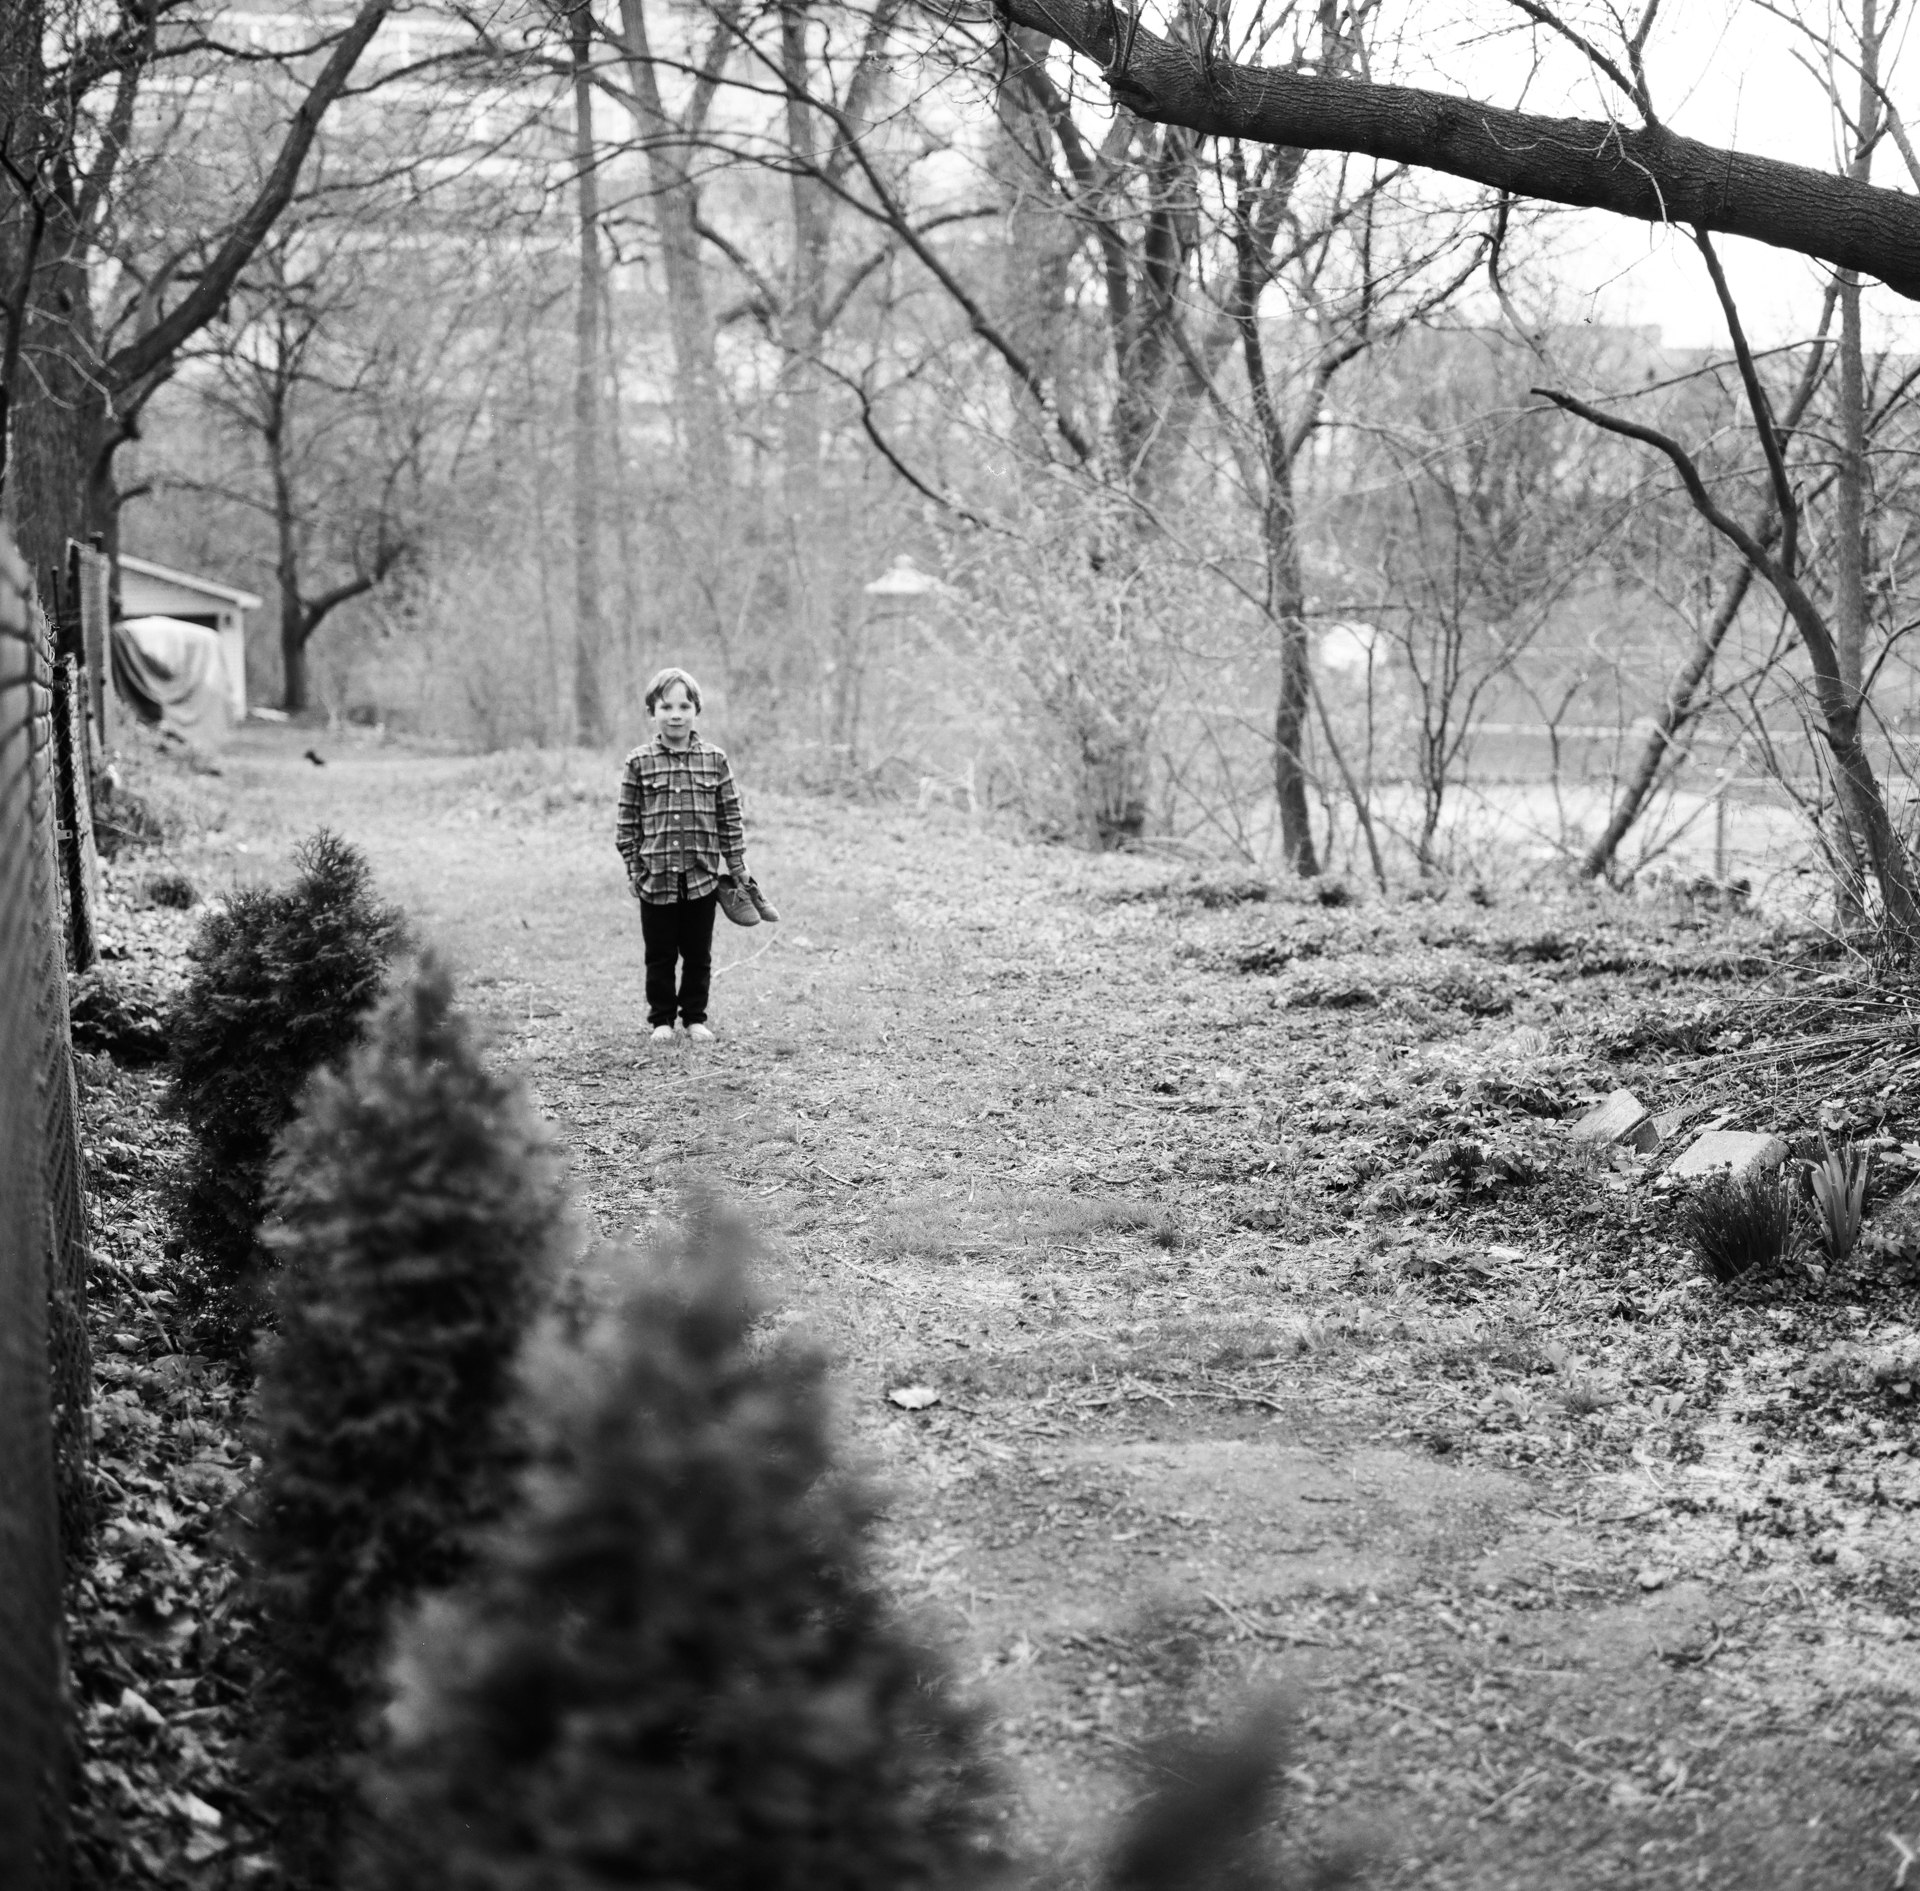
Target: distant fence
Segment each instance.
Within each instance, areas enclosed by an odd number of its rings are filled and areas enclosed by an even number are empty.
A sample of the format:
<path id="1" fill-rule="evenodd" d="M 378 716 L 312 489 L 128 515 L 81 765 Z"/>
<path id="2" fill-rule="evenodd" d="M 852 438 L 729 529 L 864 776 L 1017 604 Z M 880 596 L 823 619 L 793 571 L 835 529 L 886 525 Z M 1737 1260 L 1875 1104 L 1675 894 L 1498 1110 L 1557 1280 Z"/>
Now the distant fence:
<path id="1" fill-rule="evenodd" d="M 69 1710 L 63 1647 L 63 1554 L 84 1542 L 87 1526 L 87 1439 L 91 1372 L 86 1323 L 87 1232 L 65 972 L 93 956 L 97 870 L 92 851 L 89 740 L 94 716 L 82 651 L 56 648 L 56 636 L 9 541 L 0 532 L 0 1891 L 51 1891 L 64 1881 Z"/>

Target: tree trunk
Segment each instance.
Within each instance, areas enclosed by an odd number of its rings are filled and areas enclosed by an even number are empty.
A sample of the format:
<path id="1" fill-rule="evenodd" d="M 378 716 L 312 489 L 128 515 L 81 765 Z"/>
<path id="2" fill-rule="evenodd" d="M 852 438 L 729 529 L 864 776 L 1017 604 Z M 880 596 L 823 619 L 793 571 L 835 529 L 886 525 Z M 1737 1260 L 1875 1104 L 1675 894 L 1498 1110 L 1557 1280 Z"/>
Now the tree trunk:
<path id="1" fill-rule="evenodd" d="M 1117 103 L 1145 119 L 1224 138 L 1354 153 L 1458 176 L 1512 195 L 1607 211 L 1662 226 L 1691 226 L 1740 236 L 1858 270 L 1911 299 L 1920 299 L 1920 198 L 1783 162 L 1704 145 L 1661 128 L 1631 128 L 1620 123 L 1555 118 L 1429 91 L 1208 60 L 1102 0 L 998 0 L 1003 17 L 1078 49 L 1103 73 Z"/>
<path id="2" fill-rule="evenodd" d="M 1445 765 L 1442 753 L 1444 742 L 1429 735 L 1420 744 L 1422 808 L 1420 827 L 1415 845 L 1416 866 L 1423 879 L 1433 876 L 1436 866 L 1436 838 L 1444 806 L 1445 784 Z"/>
<path id="3" fill-rule="evenodd" d="M 280 590 L 280 613 L 279 636 L 283 683 L 281 707 L 290 715 L 302 713 L 309 707 L 309 681 L 307 655 L 307 643 L 297 591 L 290 594 L 283 580 Z"/>
<path id="4" fill-rule="evenodd" d="M 601 353 L 602 330 L 596 158 L 592 118 L 591 62 L 594 27 L 590 0 L 576 0 L 568 17 L 575 114 L 574 140 L 579 228 L 575 326 L 573 523 L 574 527 L 576 624 L 573 698 L 577 740 L 596 746 L 608 738 L 602 671 L 606 644 L 601 566 L 600 470 L 604 374 Z"/>
<path id="5" fill-rule="evenodd" d="M 1893 824 L 1860 734 L 1861 713 L 1859 695 L 1843 678 L 1836 644 L 1825 620 L 1801 584 L 1774 561 L 1766 574 L 1791 613 L 1813 671 L 1815 698 L 1834 766 L 1842 809 L 1880 891 L 1888 929 L 1909 943 L 1920 943 L 1920 890 L 1912 857 Z"/>
<path id="6" fill-rule="evenodd" d="M 1318 875 L 1319 863 L 1312 836 L 1305 748 L 1312 695 L 1311 660 L 1293 478 L 1296 443 L 1279 414 L 1265 362 L 1257 312 L 1268 266 L 1260 232 L 1266 227 L 1243 183 L 1234 218 L 1236 274 L 1228 311 L 1238 328 L 1260 446 L 1263 481 L 1262 534 L 1265 563 L 1264 611 L 1277 632 L 1280 677 L 1274 717 L 1273 769 L 1283 854 L 1289 868 L 1305 878 Z"/>
<path id="7" fill-rule="evenodd" d="M 798 158 L 790 183 L 793 247 L 786 308 L 782 325 L 785 352 L 784 469 L 789 497 L 802 516 L 810 518 L 817 504 L 818 462 L 823 429 L 817 356 L 824 329 L 827 262 L 830 222 L 826 188 L 817 175 L 822 158 L 815 114 L 807 99 L 809 80 L 807 49 L 808 0 L 783 0 L 781 11 L 781 54 L 787 94 L 785 104 L 789 145 Z"/>
<path id="8" fill-rule="evenodd" d="M 1028 29 L 1011 28 L 1005 37 L 995 98 L 997 127 L 988 165 L 1005 212 L 1000 241 L 1000 318 L 1006 335 L 1062 409 L 1076 413 L 1079 404 L 1066 384 L 1070 354 L 1072 270 L 1085 233 L 1055 186 L 1051 155 L 1056 132 L 1048 107 L 1053 93 L 1044 67 L 1049 41 Z M 1043 440 L 1053 426 L 1027 382 L 1011 372 L 1007 378 L 1014 403 Z M 1106 301 L 1110 318 L 1118 322 L 1126 307 L 1129 282 L 1123 249 L 1116 266 L 1107 243 Z"/>
<path id="9" fill-rule="evenodd" d="M 1858 715 L 1862 711 L 1867 610 L 1865 545 L 1868 477 L 1860 281 L 1857 271 L 1842 271 L 1838 280 L 1841 327 L 1839 362 L 1840 447 L 1835 464 L 1836 523 L 1834 601 L 1834 639 L 1839 683 Z M 1844 930 L 1864 924 L 1862 839 L 1847 819 L 1836 834 L 1833 858 L 1836 923 Z"/>
<path id="10" fill-rule="evenodd" d="M 781 327 L 783 353 L 781 426 L 782 478 L 790 585 L 790 647 L 816 672 L 824 668 L 821 458 L 826 429 L 819 352 L 824 335 L 830 213 L 827 189 L 817 174 L 823 161 L 816 113 L 810 103 L 807 40 L 810 0 L 780 0 L 780 38 L 788 143 L 797 158 L 790 181 L 792 255 Z"/>
<path id="11" fill-rule="evenodd" d="M 278 598 L 278 638 L 282 670 L 281 708 L 290 715 L 300 715 L 310 707 L 310 683 L 307 653 L 311 633 L 300 585 L 298 554 L 289 522 L 281 522 L 276 575 Z"/>
<path id="12" fill-rule="evenodd" d="M 1307 723 L 1312 698 L 1311 659 L 1290 457 L 1269 468 L 1263 521 L 1270 614 L 1278 629 L 1280 676 L 1274 719 L 1274 776 L 1284 856 L 1289 867 L 1304 878 L 1318 875 L 1320 868 L 1312 835 L 1308 793 L 1310 777 L 1305 754 Z"/>
<path id="13" fill-rule="evenodd" d="M 1864 746 L 1859 739 L 1859 715 L 1845 708 L 1845 686 L 1835 678 L 1823 681 L 1819 692 L 1824 704 L 1829 704 L 1824 732 L 1833 755 L 1843 811 L 1880 891 L 1889 928 L 1908 943 L 1920 942 L 1920 884 L 1916 883 L 1912 858 L 1893 824 Z"/>
<path id="14" fill-rule="evenodd" d="M 281 708 L 290 715 L 300 714 L 310 706 L 307 657 L 308 628 L 301 584 L 299 522 L 291 472 L 289 430 L 291 426 L 288 386 L 283 374 L 275 372 L 262 383 L 262 395 L 267 404 L 261 434 L 273 496 L 278 604 L 278 639 L 282 670 Z"/>
<path id="15" fill-rule="evenodd" d="M 1835 468 L 1837 542 L 1835 546 L 1834 632 L 1839 679 L 1860 713 L 1864 711 L 1865 651 L 1867 627 L 1867 529 L 1869 478 L 1864 353 L 1861 319 L 1861 284 L 1857 270 L 1839 271 L 1837 285 L 1841 319 L 1838 387 L 1841 435 Z M 1879 136 L 1882 107 L 1878 86 L 1877 0 L 1861 0 L 1859 96 L 1850 178 L 1864 185 L 1870 181 L 1873 147 Z M 1836 923 L 1843 930 L 1865 923 L 1862 836 L 1843 818 L 1833 852 Z"/>
<path id="16" fill-rule="evenodd" d="M 663 104 L 642 0 L 620 0 L 623 46 L 636 130 L 648 165 L 651 203 L 666 289 L 674 369 L 674 401 L 691 484 L 696 497 L 716 495 L 728 485 L 727 443 L 719 392 L 713 321 L 708 303 L 698 228 L 698 197 L 689 162 L 691 147 L 684 129 L 674 124 Z"/>
<path id="17" fill-rule="evenodd" d="M 0 138 L 21 179 L 0 176 L 0 348 L 6 361 L 4 459 L 0 459 L 0 519 L 12 527 L 19 551 L 37 580 L 64 566 L 67 540 L 85 539 L 93 439 L 104 409 L 83 235 L 75 221 L 70 170 L 63 162 L 65 128 L 48 98 L 44 51 L 49 26 L 42 0 L 7 0 L 0 22 Z"/>
<path id="18" fill-rule="evenodd" d="M 1118 475 L 1141 497 L 1151 500 L 1159 483 L 1158 474 L 1172 447 L 1166 384 L 1176 348 L 1174 324 L 1178 316 L 1178 293 L 1198 234 L 1197 139 L 1175 126 L 1162 132 L 1159 150 L 1145 167 L 1151 192 L 1140 251 L 1138 276 L 1116 347 L 1118 384 L 1112 412 Z"/>

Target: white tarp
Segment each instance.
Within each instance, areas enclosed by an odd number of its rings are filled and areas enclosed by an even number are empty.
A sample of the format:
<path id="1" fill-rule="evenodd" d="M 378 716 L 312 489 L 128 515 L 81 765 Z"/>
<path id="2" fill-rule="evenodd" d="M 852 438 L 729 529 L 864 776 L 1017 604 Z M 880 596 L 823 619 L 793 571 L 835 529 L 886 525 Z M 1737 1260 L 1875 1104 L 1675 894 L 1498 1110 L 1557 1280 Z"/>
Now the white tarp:
<path id="1" fill-rule="evenodd" d="M 124 702 L 146 722 L 158 722 L 200 747 L 218 747 L 229 729 L 231 688 L 222 640 L 215 630 L 167 616 L 145 616 L 118 620 L 113 626 L 112 666 L 115 683 Z"/>

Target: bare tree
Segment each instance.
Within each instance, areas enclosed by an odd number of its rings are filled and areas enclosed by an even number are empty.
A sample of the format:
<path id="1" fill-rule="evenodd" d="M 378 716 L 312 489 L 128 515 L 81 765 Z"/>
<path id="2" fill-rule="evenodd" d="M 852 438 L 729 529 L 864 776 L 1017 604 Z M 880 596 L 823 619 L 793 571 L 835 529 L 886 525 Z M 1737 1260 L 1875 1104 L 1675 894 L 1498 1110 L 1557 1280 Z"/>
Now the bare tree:
<path id="1" fill-rule="evenodd" d="M 493 281 L 480 244 L 464 243 L 456 254 L 435 242 L 430 218 L 351 195 L 326 214 L 292 212 L 264 242 L 235 287 L 224 313 L 191 344 L 164 406 L 170 443 L 145 470 L 163 488 L 224 504 L 267 522 L 277 602 L 282 705 L 295 713 L 311 705 L 310 654 L 315 638 L 338 611 L 426 562 L 460 506 L 465 462 L 494 388 L 499 339 L 491 330 Z M 212 418 L 210 431 L 185 424 L 196 409 Z"/>
<path id="2" fill-rule="evenodd" d="M 1443 813 L 1453 792 L 1468 778 L 1484 711 L 1502 695 L 1525 695 L 1520 668 L 1551 625 L 1587 607 L 1612 608 L 1604 552 L 1638 501 L 1640 481 L 1630 455 L 1596 441 L 1570 452 L 1548 413 L 1517 401 L 1533 358 L 1522 344 L 1494 333 L 1446 331 L 1409 334 L 1377 361 L 1367 426 L 1356 441 L 1344 496 L 1332 499 L 1350 587 L 1349 604 L 1377 627 L 1407 699 L 1404 732 L 1420 802 L 1409 843 L 1422 874 L 1437 870 Z"/>
<path id="3" fill-rule="evenodd" d="M 210 234 L 181 240 L 133 305 L 112 315 L 103 329 L 96 319 L 93 274 L 102 227 L 133 131 L 140 90 L 161 61 L 219 60 L 225 52 L 184 0 L 120 0 L 93 29 L 67 36 L 68 19 L 39 0 L 11 0 L 0 33 L 0 279 L 6 286 L 5 386 L 0 389 L 0 466 L 5 514 L 34 565 L 57 563 L 67 539 L 109 528 L 99 511 L 111 495 L 110 462 L 129 425 L 183 345 L 217 315 L 249 260 L 290 202 L 321 123 L 345 89 L 394 0 L 363 0 L 343 27 L 321 34 L 287 64 L 290 94 L 277 148 L 249 195 Z"/>
<path id="4" fill-rule="evenodd" d="M 1716 662 L 1750 597 L 1757 569 L 1743 557 L 1725 577 L 1709 611 L 1697 623 L 1690 648 L 1672 675 L 1641 750 L 1624 780 L 1618 785 L 1609 817 L 1582 857 L 1581 873 L 1591 879 L 1610 874 L 1622 843 L 1647 808 L 1661 782 L 1684 755 L 1686 736 L 1713 700 L 1710 684 Z M 1828 337 L 1835 297 L 1829 293 L 1813 342 L 1778 412 L 1783 433 L 1798 430 L 1832 360 Z M 1778 545 L 1782 522 L 1770 481 L 1750 508 L 1748 529 L 1754 541 L 1770 551 Z"/>

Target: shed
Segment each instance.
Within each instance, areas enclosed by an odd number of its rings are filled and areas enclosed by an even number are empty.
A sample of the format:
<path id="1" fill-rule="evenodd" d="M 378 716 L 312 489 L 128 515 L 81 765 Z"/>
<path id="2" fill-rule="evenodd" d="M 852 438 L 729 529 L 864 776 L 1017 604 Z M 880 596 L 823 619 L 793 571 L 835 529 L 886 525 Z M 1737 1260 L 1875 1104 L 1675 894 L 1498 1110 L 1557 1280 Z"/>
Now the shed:
<path id="1" fill-rule="evenodd" d="M 228 703 L 234 722 L 243 719 L 247 712 L 245 645 L 245 613 L 262 608 L 264 598 L 241 589 L 124 554 L 118 560 L 120 576 L 120 616 L 125 619 L 164 617 L 214 630 L 219 636 L 224 664 Z"/>

